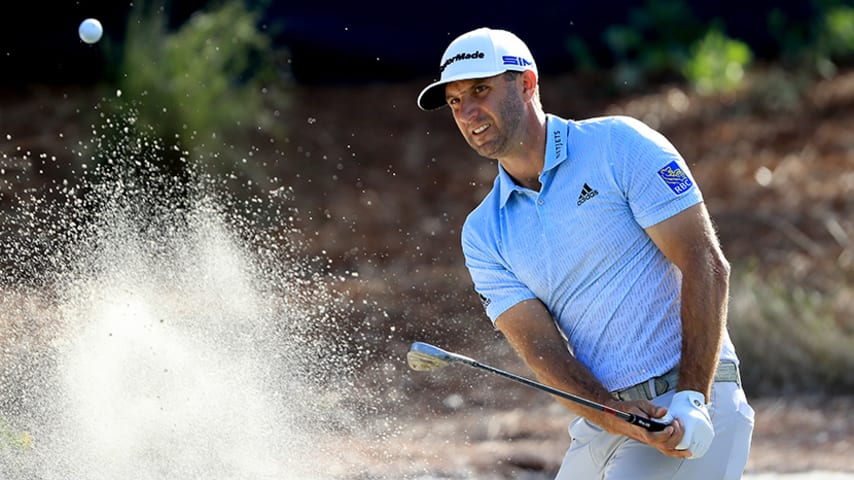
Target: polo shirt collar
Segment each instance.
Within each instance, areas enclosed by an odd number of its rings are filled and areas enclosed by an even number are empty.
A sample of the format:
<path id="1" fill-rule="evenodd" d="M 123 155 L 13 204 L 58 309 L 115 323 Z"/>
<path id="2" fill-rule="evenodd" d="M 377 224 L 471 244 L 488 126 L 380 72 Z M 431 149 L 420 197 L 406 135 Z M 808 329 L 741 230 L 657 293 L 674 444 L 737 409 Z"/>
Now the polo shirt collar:
<path id="1" fill-rule="evenodd" d="M 568 143 L 567 138 L 568 131 L 567 126 L 568 121 L 558 117 L 547 113 L 546 132 L 546 146 L 544 160 L 544 170 L 540 178 L 547 172 L 566 160 Z M 516 184 L 512 178 L 498 162 L 498 184 L 500 200 L 500 207 L 504 207 L 511 194 L 523 188 Z"/>

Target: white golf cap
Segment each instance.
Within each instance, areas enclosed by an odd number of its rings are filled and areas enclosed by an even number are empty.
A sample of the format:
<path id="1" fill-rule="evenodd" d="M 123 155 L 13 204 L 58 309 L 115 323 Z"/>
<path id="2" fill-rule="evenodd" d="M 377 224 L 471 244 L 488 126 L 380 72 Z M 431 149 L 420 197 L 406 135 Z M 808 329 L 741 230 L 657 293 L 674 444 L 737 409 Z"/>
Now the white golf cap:
<path id="1" fill-rule="evenodd" d="M 447 104 L 445 97 L 445 85 L 455 81 L 491 77 L 509 70 L 516 71 L 531 70 L 538 75 L 534 59 L 525 43 L 512 33 L 502 30 L 479 28 L 457 37 L 448 47 L 444 53 L 440 65 L 441 78 L 423 89 L 417 100 L 418 106 L 423 110 L 434 110 Z"/>

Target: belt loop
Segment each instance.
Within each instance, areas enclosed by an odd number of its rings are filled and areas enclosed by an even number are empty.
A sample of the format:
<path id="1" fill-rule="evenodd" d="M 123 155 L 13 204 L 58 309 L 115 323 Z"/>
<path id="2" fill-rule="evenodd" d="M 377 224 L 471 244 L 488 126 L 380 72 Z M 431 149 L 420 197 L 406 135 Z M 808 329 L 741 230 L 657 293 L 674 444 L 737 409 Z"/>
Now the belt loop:
<path id="1" fill-rule="evenodd" d="M 646 389 L 648 390 L 647 395 L 648 400 L 651 400 L 658 396 L 656 385 L 656 377 L 651 377 L 646 383 Z"/>
<path id="2" fill-rule="evenodd" d="M 742 382 L 740 372 L 738 365 L 733 363 L 733 364 L 735 371 L 736 380 L 735 380 L 738 387 L 738 388 L 742 388 Z"/>

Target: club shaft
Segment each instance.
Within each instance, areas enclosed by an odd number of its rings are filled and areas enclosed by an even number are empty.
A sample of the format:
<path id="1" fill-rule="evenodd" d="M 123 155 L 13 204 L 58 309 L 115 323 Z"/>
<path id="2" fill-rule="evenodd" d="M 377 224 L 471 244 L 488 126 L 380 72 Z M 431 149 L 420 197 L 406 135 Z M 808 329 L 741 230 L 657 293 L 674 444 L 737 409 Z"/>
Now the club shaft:
<path id="1" fill-rule="evenodd" d="M 547 392 L 554 395 L 597 410 L 606 412 L 627 420 L 630 414 L 612 409 L 606 406 L 569 393 L 509 372 L 479 362 L 473 361 L 472 366 L 497 374 L 504 377 Z"/>
<path id="2" fill-rule="evenodd" d="M 456 359 L 459 363 L 464 363 L 470 366 L 494 373 L 509 379 L 546 392 L 556 396 L 599 411 L 613 415 L 628 422 L 642 427 L 650 431 L 662 431 L 667 425 L 663 423 L 611 408 L 601 404 L 569 393 L 532 380 L 491 366 L 466 357 Z"/>

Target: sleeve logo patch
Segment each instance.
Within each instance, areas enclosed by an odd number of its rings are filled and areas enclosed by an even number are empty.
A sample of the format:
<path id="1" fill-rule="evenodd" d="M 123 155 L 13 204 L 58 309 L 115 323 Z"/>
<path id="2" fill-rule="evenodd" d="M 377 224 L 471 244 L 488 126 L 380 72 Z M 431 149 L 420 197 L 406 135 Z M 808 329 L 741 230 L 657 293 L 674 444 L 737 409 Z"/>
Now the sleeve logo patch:
<path id="1" fill-rule="evenodd" d="M 678 164 L 675 160 L 657 172 L 660 177 L 676 195 L 680 195 L 691 189 L 693 183 L 689 176 L 685 172 Z"/>

